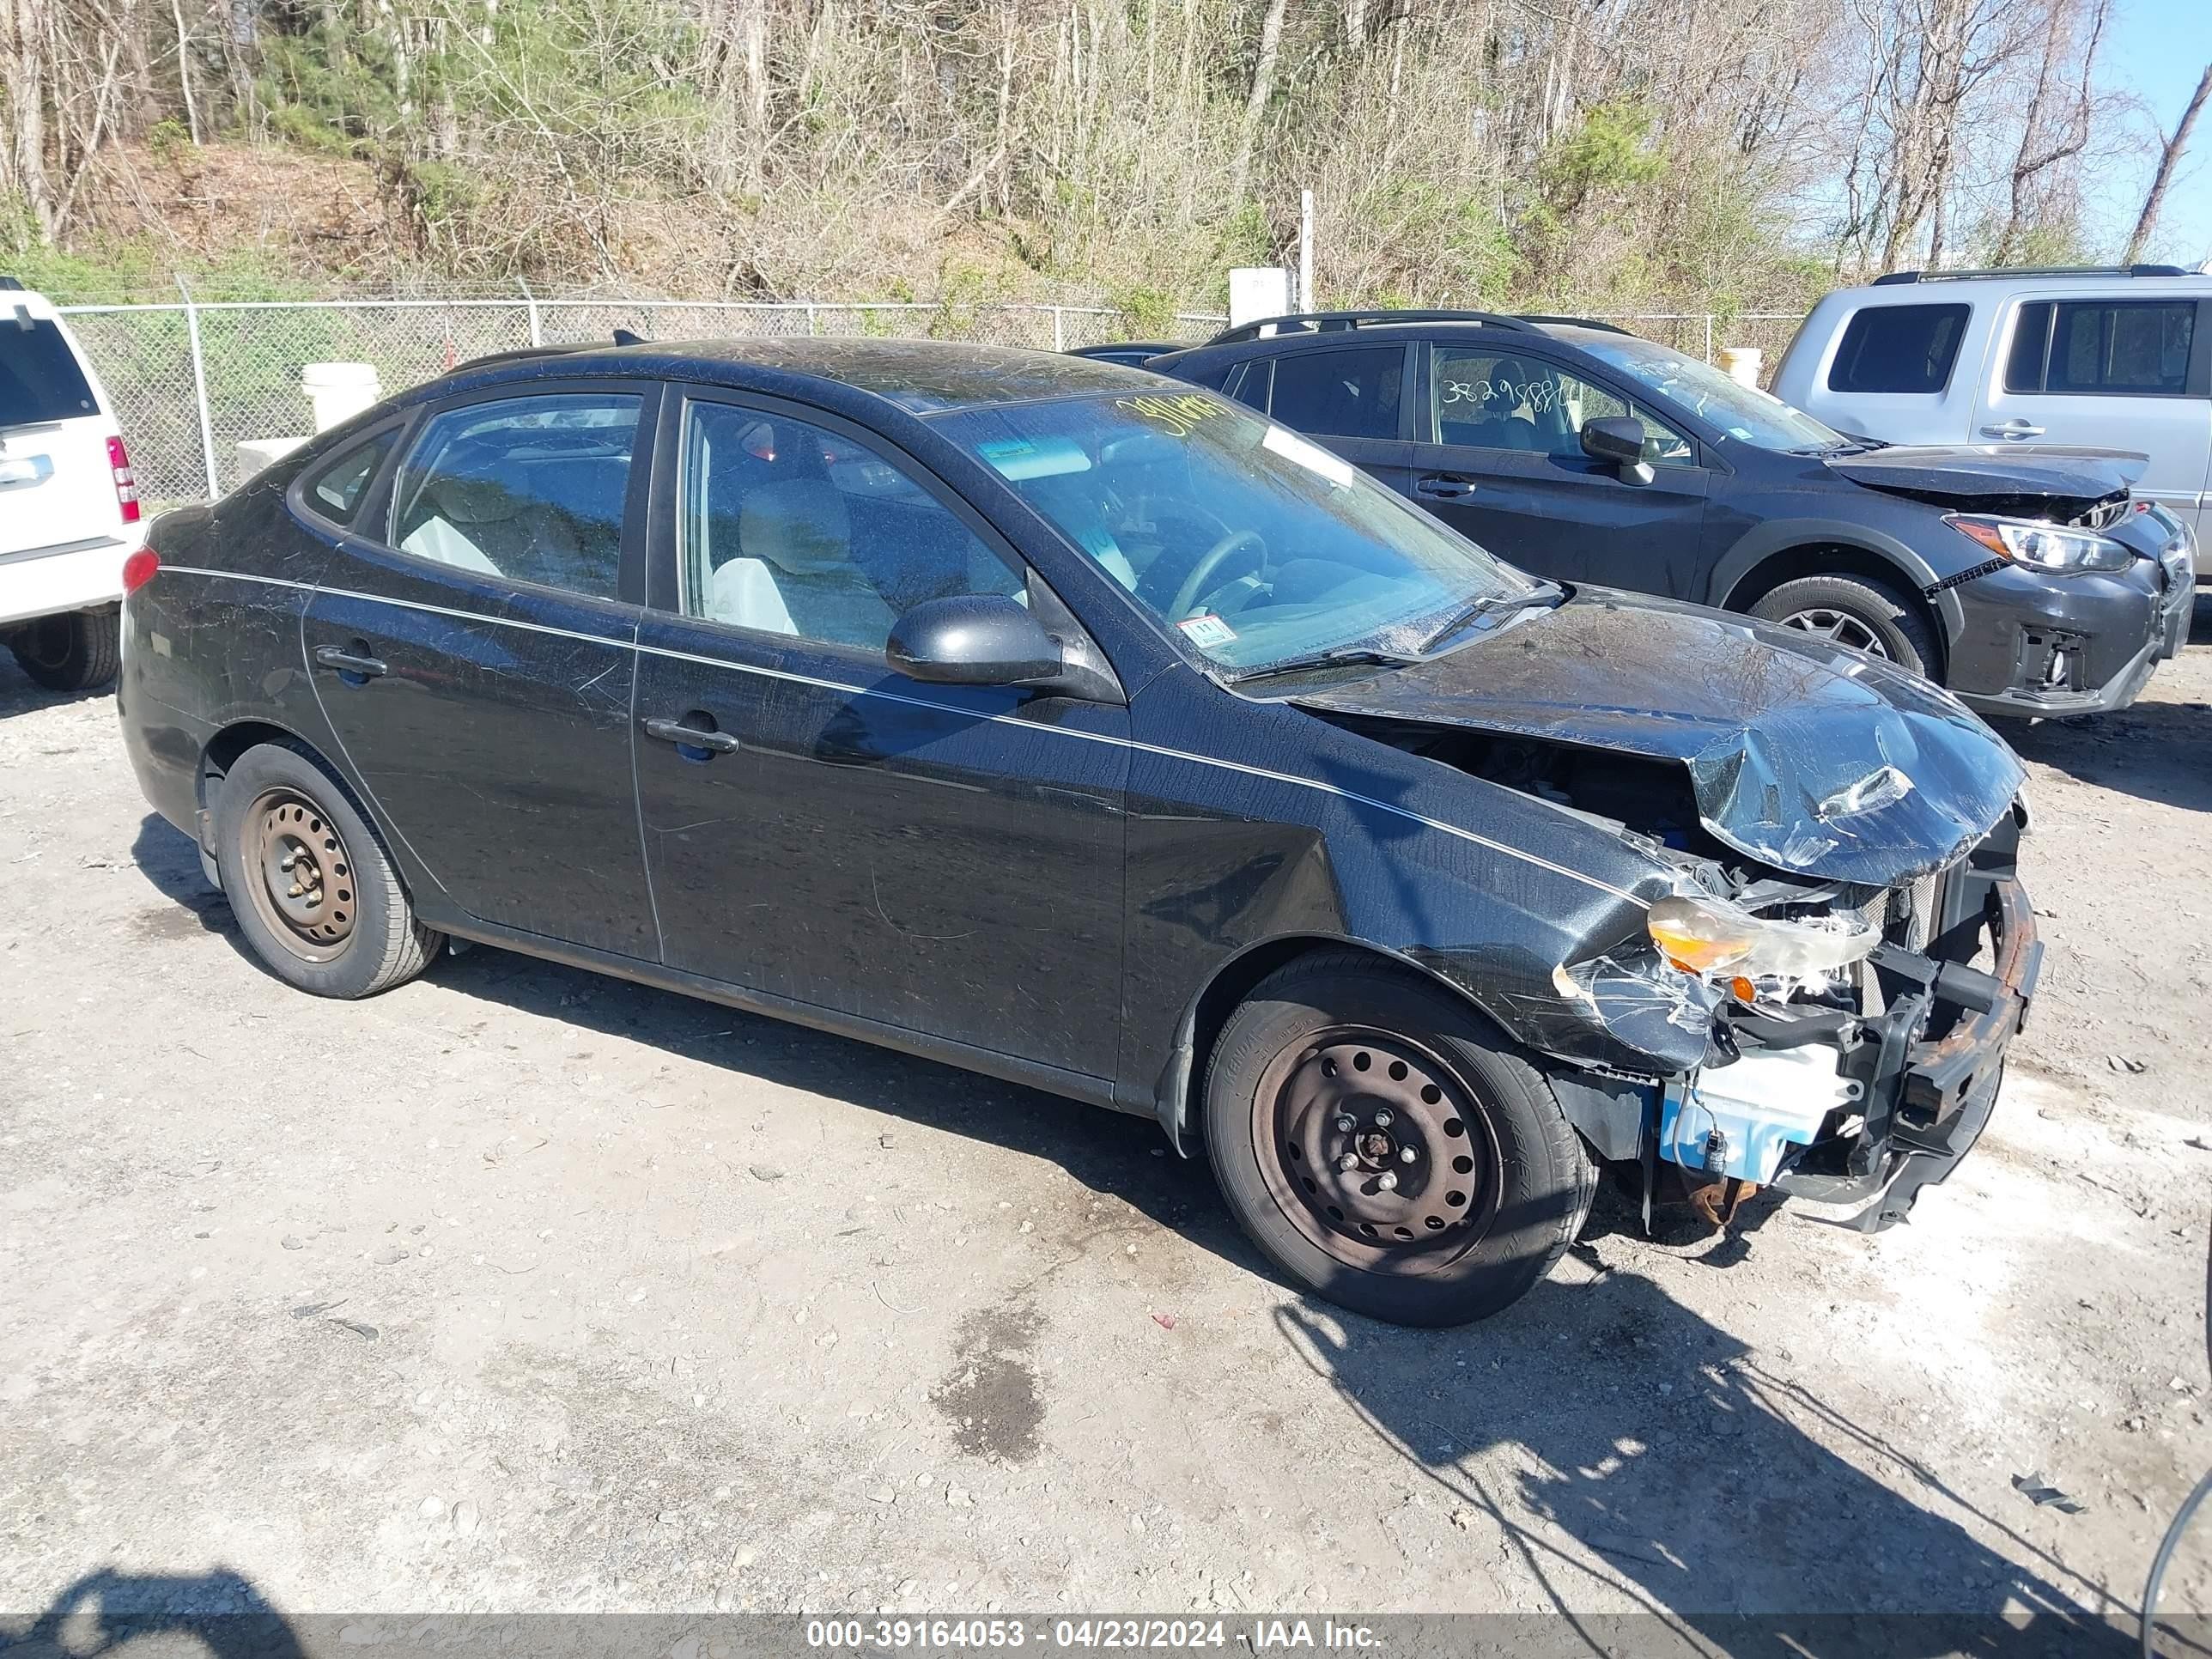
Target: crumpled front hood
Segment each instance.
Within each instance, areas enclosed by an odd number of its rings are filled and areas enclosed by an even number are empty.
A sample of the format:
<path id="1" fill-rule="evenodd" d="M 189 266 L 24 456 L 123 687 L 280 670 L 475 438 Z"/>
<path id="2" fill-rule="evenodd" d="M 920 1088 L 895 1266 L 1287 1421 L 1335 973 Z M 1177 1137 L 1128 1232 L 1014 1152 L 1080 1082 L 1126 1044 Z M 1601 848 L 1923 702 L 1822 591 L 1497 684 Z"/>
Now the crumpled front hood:
<path id="1" fill-rule="evenodd" d="M 2025 774 L 2006 744 L 1948 694 L 1894 667 L 1828 643 L 1721 612 L 1589 587 L 1566 604 L 1520 620 L 1451 654 L 1294 699 L 1299 705 L 1346 714 L 1480 730 L 1684 763 L 1705 827 L 1725 844 L 1781 871 L 1871 885 L 1892 886 L 1947 866 L 1987 832 L 2016 797 Z"/>
<path id="2" fill-rule="evenodd" d="M 2081 447 L 1989 445 L 1985 446 L 1892 446 L 1859 455 L 1835 457 L 1826 463 L 1831 470 L 1863 485 L 1931 501 L 1968 502 L 1994 497 L 2046 497 L 2059 502 L 2087 502 L 2105 498 L 2131 485 L 2147 469 L 2148 457 L 2130 452 Z"/>

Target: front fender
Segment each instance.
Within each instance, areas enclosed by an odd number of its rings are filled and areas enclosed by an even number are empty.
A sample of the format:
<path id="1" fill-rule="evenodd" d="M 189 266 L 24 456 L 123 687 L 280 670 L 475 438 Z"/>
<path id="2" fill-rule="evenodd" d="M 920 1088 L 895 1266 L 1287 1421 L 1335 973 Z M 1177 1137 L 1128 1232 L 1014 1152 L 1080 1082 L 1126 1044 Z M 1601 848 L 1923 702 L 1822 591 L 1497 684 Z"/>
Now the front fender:
<path id="1" fill-rule="evenodd" d="M 1739 608 L 1737 597 L 1753 572 L 1774 556 L 1808 547 L 1845 547 L 1869 556 L 1892 567 L 1901 582 L 1927 599 L 1942 620 L 1948 638 L 1956 639 L 1964 626 L 1964 612 L 1956 592 L 1945 586 L 1930 595 L 1944 576 L 1925 556 L 1899 537 L 1855 520 L 1809 517 L 1765 520 L 1749 527 L 1716 563 L 1708 583 L 1705 603 L 1720 609 Z"/>

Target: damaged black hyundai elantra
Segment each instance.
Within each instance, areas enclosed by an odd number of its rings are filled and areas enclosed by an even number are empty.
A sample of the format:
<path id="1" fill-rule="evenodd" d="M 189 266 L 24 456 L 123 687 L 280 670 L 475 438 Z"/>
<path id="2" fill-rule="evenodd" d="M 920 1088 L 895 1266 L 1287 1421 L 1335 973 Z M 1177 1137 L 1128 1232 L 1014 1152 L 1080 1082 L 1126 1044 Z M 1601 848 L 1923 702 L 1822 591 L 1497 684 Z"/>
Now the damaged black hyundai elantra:
<path id="1" fill-rule="evenodd" d="M 510 948 L 776 1016 L 1159 1121 L 1178 1150 L 1204 1149 L 1240 1222 L 1285 1274 L 1352 1310 L 1421 1325 L 1474 1320 L 1525 1293 L 1574 1237 L 1607 1162 L 1652 1197 L 1686 1185 L 1720 1204 L 1768 1184 L 1869 1230 L 1892 1223 L 1966 1152 L 1988 1120 L 2040 954 L 2015 867 L 2023 774 L 2003 743 L 1948 695 L 1881 660 L 1742 618 L 1522 574 L 1299 436 L 1215 395 L 1103 362 L 944 343 L 816 340 L 537 350 L 467 366 L 324 435 L 217 504 L 164 517 L 127 573 L 119 712 L 133 766 L 154 807 L 196 840 L 247 942 L 277 977 L 322 996 L 371 995 L 419 974 L 450 940 Z"/>

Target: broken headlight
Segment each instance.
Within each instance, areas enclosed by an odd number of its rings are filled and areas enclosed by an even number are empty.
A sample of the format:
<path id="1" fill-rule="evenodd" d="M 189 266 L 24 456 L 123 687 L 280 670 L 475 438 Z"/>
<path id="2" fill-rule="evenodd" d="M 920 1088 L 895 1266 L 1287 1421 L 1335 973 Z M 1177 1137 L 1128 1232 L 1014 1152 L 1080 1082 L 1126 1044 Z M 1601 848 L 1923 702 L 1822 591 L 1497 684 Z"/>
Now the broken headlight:
<path id="1" fill-rule="evenodd" d="M 2112 538 L 2082 530 L 2065 528 L 2038 521 L 1996 515 L 1948 514 L 1945 521 L 1998 556 L 2030 568 L 2057 574 L 2123 571 L 2129 568 L 2136 556 L 2128 547 Z"/>
<path id="2" fill-rule="evenodd" d="M 1716 979 L 1808 981 L 1827 975 L 1861 960 L 1880 942 L 1880 931 L 1863 917 L 1849 912 L 1797 921 L 1765 919 L 1717 897 L 1676 896 L 1656 901 L 1647 914 L 1646 928 L 1663 958 L 1684 971 Z"/>

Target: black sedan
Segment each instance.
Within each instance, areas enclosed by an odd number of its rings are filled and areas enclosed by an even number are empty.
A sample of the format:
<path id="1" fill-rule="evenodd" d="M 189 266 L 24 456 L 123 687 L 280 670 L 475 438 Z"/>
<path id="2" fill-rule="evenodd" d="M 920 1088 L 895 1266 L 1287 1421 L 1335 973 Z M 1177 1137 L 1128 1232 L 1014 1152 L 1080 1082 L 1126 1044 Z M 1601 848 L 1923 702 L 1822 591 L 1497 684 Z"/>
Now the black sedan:
<path id="1" fill-rule="evenodd" d="M 1717 1197 L 1770 1182 L 1882 1226 L 1962 1157 L 1988 1117 L 2038 957 L 2014 866 L 2020 769 L 1981 722 L 1922 680 L 1828 643 L 1687 607 L 1526 577 L 1303 438 L 1214 393 L 1071 356 L 920 343 L 798 341 L 532 352 L 467 367 L 330 432 L 216 505 L 169 514 L 128 574 L 119 713 L 137 775 L 160 814 L 194 837 L 252 947 L 277 977 L 322 996 L 364 997 L 420 974 L 449 939 L 500 945 L 801 1022 L 1159 1121 L 1178 1150 L 1206 1149 L 1231 1206 L 1273 1262 L 1303 1285 L 1376 1316 L 1435 1324 L 1480 1317 L 1528 1291 L 1577 1233 L 1601 1160 Z"/>

